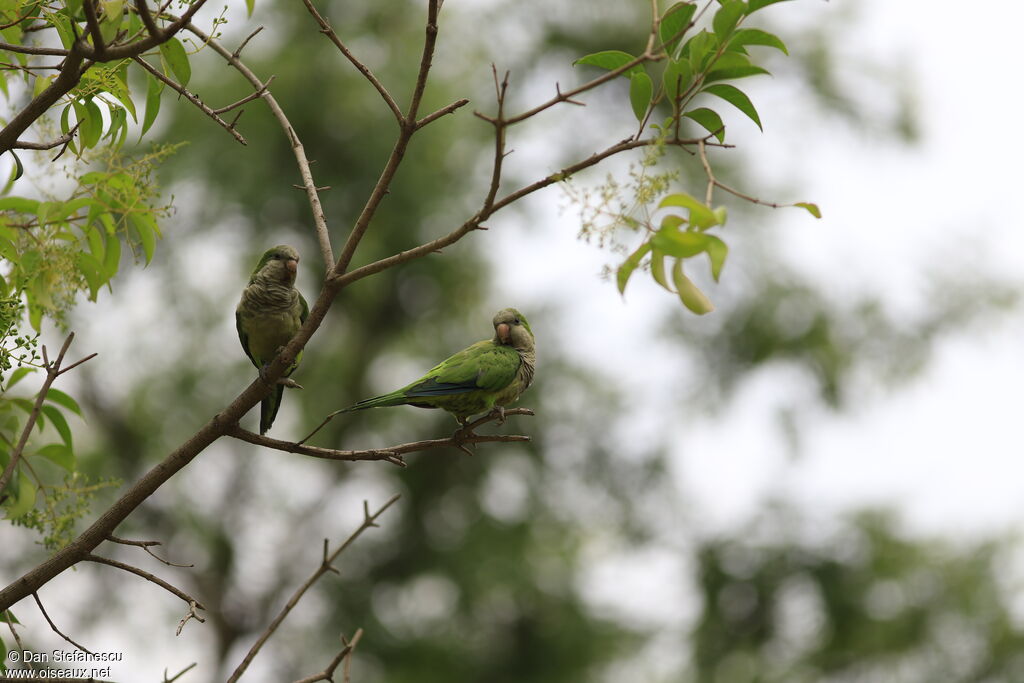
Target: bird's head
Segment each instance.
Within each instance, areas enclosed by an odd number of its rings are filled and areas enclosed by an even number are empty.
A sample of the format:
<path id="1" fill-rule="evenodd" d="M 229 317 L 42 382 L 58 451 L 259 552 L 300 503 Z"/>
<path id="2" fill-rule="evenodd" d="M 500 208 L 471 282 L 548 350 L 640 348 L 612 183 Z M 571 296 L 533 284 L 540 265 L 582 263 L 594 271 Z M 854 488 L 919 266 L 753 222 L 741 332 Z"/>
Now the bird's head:
<path id="1" fill-rule="evenodd" d="M 286 245 L 278 245 L 266 251 L 262 256 L 253 274 L 254 278 L 258 274 L 262 274 L 266 277 L 289 284 L 294 284 L 296 276 L 299 257 L 298 253 L 293 247 Z"/>
<path id="2" fill-rule="evenodd" d="M 495 331 L 495 343 L 511 346 L 519 351 L 532 351 L 534 347 L 534 337 L 527 320 L 519 311 L 513 308 L 507 308 L 498 312 L 493 319 L 493 323 Z"/>

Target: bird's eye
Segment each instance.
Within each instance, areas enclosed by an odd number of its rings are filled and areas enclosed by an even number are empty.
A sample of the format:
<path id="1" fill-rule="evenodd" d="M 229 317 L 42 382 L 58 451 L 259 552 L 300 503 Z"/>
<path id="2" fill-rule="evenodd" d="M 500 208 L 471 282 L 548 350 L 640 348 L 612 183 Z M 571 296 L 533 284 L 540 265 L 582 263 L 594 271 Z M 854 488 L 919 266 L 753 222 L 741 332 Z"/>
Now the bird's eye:
<path id="1" fill-rule="evenodd" d="M 521 322 L 520 318 L 516 317 L 514 320 L 514 324 L 517 325 L 521 324 Z"/>

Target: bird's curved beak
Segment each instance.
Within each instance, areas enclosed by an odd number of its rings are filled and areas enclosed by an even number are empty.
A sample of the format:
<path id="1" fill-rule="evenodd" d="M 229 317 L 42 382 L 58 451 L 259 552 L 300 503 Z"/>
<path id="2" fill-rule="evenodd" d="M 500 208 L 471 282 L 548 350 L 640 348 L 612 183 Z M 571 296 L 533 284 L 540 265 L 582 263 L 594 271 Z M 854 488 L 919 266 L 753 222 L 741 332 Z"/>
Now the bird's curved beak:
<path id="1" fill-rule="evenodd" d="M 506 323 L 501 323 L 497 325 L 496 330 L 497 335 L 501 343 L 505 344 L 509 344 L 511 341 L 510 325 Z"/>
<path id="2" fill-rule="evenodd" d="M 293 275 L 297 273 L 297 269 L 298 261 L 295 259 L 287 259 L 285 262 L 286 269 Z"/>

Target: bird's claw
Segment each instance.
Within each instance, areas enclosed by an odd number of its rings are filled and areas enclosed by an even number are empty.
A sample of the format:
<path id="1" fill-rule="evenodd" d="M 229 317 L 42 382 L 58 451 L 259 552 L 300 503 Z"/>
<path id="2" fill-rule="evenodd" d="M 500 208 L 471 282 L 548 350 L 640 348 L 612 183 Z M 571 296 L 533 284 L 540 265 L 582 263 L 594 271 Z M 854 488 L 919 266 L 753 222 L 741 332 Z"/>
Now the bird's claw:
<path id="1" fill-rule="evenodd" d="M 503 425 L 506 421 L 505 409 L 504 406 L 496 406 L 490 413 L 497 416 L 497 425 Z"/>
<path id="2" fill-rule="evenodd" d="M 302 385 L 301 385 L 294 380 L 290 378 L 286 377 L 278 378 L 277 384 L 282 385 L 288 388 L 295 389 L 303 389 Z"/>

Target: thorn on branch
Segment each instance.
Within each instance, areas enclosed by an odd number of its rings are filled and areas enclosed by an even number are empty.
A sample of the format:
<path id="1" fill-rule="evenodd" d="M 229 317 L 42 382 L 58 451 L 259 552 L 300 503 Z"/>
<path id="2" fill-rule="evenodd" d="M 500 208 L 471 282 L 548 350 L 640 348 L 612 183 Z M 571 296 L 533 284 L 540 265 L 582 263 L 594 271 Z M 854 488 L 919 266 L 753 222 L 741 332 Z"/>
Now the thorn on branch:
<path id="1" fill-rule="evenodd" d="M 165 667 L 164 672 L 164 680 L 160 683 L 173 683 L 179 679 L 183 675 L 193 668 L 197 666 L 197 662 L 193 662 L 180 671 L 174 676 L 172 678 L 168 678 L 168 673 Z"/>

